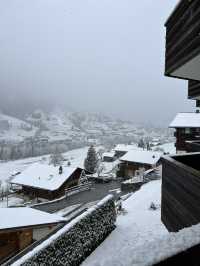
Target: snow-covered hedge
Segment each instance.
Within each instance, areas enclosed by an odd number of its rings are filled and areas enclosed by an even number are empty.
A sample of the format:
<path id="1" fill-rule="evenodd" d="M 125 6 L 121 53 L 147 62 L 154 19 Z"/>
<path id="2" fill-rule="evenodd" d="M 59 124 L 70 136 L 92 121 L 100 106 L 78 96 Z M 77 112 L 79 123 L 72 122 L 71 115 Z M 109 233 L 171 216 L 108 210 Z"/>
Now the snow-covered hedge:
<path id="1" fill-rule="evenodd" d="M 116 214 L 114 201 L 112 196 L 107 196 L 107 197 L 71 222 L 47 240 L 41 244 L 34 250 L 29 253 L 19 260 L 15 265 L 21 265 L 25 266 L 32 265 L 62 265 L 75 266 L 80 264 L 115 228 Z"/>

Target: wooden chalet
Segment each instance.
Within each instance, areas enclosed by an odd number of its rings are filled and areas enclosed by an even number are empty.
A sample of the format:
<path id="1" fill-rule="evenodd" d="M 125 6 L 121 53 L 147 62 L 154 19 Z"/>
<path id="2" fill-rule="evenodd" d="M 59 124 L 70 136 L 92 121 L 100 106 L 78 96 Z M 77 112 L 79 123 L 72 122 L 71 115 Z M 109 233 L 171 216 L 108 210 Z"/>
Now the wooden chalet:
<path id="1" fill-rule="evenodd" d="M 166 28 L 166 50 L 165 75 L 173 78 L 185 79 L 188 83 L 188 98 L 196 101 L 196 106 L 199 107 L 200 93 L 200 36 L 199 32 L 200 26 L 200 0 L 181 0 L 177 5 L 165 24 Z M 181 155 L 166 157 L 162 159 L 163 170 L 162 177 L 162 220 L 166 227 L 170 231 L 177 231 L 186 227 L 189 227 L 200 222 L 200 210 L 199 206 L 200 198 L 200 167 L 199 165 L 200 153 L 189 153 Z M 188 150 L 185 143 L 190 146 L 189 152 L 198 151 L 200 146 L 198 141 L 192 139 L 199 135 L 199 129 L 200 125 L 199 114 L 178 115 L 178 121 L 173 122 L 171 126 L 176 128 L 177 150 Z M 196 265 L 198 262 L 192 259 L 190 265 Z M 196 247 L 196 254 L 199 254 L 200 246 Z"/>
<path id="2" fill-rule="evenodd" d="M 125 177 L 125 179 L 135 176 L 135 173 L 137 170 L 144 169 L 144 171 L 152 168 L 157 167 L 160 161 L 161 153 L 158 152 L 146 151 L 133 150 L 128 152 L 120 159 L 121 162 L 119 166 L 119 169 L 118 176 L 123 177 Z"/>
<path id="3" fill-rule="evenodd" d="M 175 129 L 176 145 L 175 143 L 177 153 L 185 152 L 190 151 L 190 141 L 195 142 L 200 140 L 200 113 L 196 111 L 196 113 L 178 113 L 172 122 L 169 127 L 171 128 L 175 128 Z"/>
<path id="4" fill-rule="evenodd" d="M 66 189 L 73 187 L 78 185 L 81 177 L 84 172 L 84 170 L 80 168 L 64 167 L 57 167 L 40 163 L 35 163 L 29 167 L 20 174 L 15 177 L 11 182 L 11 186 L 13 184 L 18 185 L 22 187 L 22 192 L 27 195 L 33 198 L 42 198 L 46 199 L 51 200 L 61 197 L 65 194 Z"/>
<path id="5" fill-rule="evenodd" d="M 28 247 L 36 241 L 38 241 L 45 237 L 52 232 L 57 228 L 62 225 L 66 223 L 65 219 L 57 215 L 47 213 L 37 210 L 30 208 L 25 207 L 19 208 L 0 208 L 0 265 L 4 262 L 21 251 Z"/>

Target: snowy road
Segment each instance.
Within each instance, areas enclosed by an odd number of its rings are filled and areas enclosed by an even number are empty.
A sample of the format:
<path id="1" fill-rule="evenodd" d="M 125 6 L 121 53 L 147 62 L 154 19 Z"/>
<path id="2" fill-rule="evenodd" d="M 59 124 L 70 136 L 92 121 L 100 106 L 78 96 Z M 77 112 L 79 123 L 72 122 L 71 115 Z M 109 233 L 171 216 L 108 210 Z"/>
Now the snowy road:
<path id="1" fill-rule="evenodd" d="M 120 183 L 116 181 L 113 181 L 109 183 L 99 184 L 94 184 L 91 190 L 81 192 L 77 194 L 72 195 L 65 199 L 64 199 L 60 202 L 54 202 L 50 205 L 43 205 L 45 206 L 40 205 L 38 209 L 48 212 L 54 212 L 65 208 L 69 206 L 79 204 L 83 204 L 100 200 L 106 196 L 108 193 L 109 195 L 109 190 L 114 190 L 112 189 L 120 188 Z"/>

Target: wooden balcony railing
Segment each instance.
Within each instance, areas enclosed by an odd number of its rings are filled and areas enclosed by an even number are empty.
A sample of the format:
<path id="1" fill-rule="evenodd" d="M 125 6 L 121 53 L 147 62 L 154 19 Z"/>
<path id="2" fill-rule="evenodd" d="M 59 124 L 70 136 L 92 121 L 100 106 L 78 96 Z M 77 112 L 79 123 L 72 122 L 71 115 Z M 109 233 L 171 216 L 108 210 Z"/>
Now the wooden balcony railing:
<path id="1" fill-rule="evenodd" d="M 186 141 L 186 151 L 189 152 L 200 152 L 200 140 L 196 140 L 192 141 Z"/>
<path id="2" fill-rule="evenodd" d="M 183 228 L 192 226 L 200 222 L 200 163 L 200 153 L 193 153 L 189 154 L 186 154 L 169 157 L 163 157 L 162 162 L 163 167 L 162 180 L 162 200 L 161 217 L 163 222 L 169 231 L 174 232 L 178 231 Z"/>

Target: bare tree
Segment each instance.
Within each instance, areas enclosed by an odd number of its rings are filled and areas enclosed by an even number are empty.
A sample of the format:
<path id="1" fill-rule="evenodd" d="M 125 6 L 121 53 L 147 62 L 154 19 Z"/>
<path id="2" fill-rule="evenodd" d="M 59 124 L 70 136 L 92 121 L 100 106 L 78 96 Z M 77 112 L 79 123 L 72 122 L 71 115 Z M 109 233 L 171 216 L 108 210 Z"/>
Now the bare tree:
<path id="1" fill-rule="evenodd" d="M 50 161 L 49 163 L 54 165 L 55 166 L 61 165 L 63 162 L 64 158 L 62 154 L 62 153 L 59 152 L 58 148 L 56 148 L 54 153 L 50 155 Z"/>

